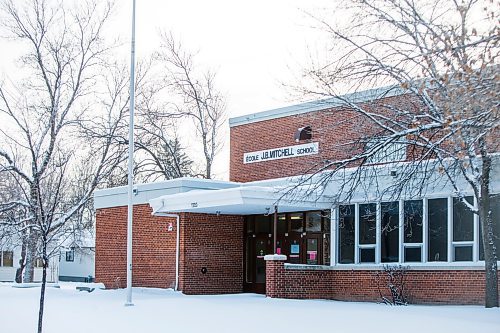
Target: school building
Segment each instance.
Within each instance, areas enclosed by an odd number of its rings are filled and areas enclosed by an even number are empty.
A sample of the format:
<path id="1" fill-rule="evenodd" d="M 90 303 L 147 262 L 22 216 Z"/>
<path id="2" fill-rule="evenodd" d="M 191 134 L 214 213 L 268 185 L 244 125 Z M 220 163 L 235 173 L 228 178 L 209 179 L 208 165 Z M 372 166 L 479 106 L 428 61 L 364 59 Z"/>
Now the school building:
<path id="1" fill-rule="evenodd" d="M 481 243 L 479 219 L 455 196 L 452 188 L 437 170 L 428 174 L 429 184 L 421 196 L 383 197 L 380 192 L 396 183 L 404 168 L 412 160 L 401 148 L 387 153 L 372 166 L 374 176 L 366 181 L 365 191 L 354 192 L 348 202 L 337 202 L 347 175 L 356 172 L 355 168 L 346 170 L 342 177 L 335 176 L 328 182 L 321 182 L 325 173 L 310 175 L 312 171 L 326 161 L 346 158 L 359 148 L 349 144 L 366 134 L 368 125 L 360 115 L 344 107 L 340 100 L 332 99 L 326 101 L 305 103 L 230 119 L 230 181 L 183 178 L 154 183 L 136 185 L 134 192 L 133 233 L 133 286 L 175 288 L 186 294 L 215 294 L 248 292 L 265 293 L 268 297 L 291 298 L 315 298 L 360 301 L 377 301 L 380 297 L 380 287 L 377 277 L 384 265 L 401 265 L 407 268 L 406 283 L 412 303 L 484 304 L 484 255 Z M 94 201 L 96 212 L 95 278 L 110 288 L 124 288 L 126 283 L 127 187 L 118 187 L 96 191 Z M 408 97 L 398 90 L 390 91 L 370 90 L 344 96 L 359 103 L 369 103 L 373 106 L 394 103 L 404 105 Z M 500 193 L 500 156 L 493 154 L 492 193 Z M 492 196 L 494 221 L 500 221 L 500 196 Z"/>

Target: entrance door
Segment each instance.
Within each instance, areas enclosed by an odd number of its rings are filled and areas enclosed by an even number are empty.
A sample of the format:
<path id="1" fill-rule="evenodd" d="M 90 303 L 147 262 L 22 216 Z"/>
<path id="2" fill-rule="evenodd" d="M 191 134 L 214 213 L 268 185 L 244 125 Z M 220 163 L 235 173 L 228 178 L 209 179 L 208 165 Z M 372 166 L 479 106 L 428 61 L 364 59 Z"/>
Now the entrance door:
<path id="1" fill-rule="evenodd" d="M 327 231 L 324 217 L 321 212 L 310 212 L 306 213 L 293 213 L 279 214 L 277 222 L 276 253 L 287 255 L 287 263 L 319 265 L 326 263 L 323 253 L 329 254 L 328 250 L 323 251 L 323 247 L 327 244 L 325 235 Z M 266 263 L 263 256 L 274 253 L 273 240 L 273 225 L 274 215 L 254 215 L 245 217 L 245 247 L 244 270 L 245 274 L 244 287 L 244 292 L 265 293 Z"/>
<path id="2" fill-rule="evenodd" d="M 299 264 L 302 263 L 303 251 L 303 244 L 302 233 L 290 232 L 286 240 L 286 254 L 288 258 L 287 262 L 295 264 Z"/>
<path id="3" fill-rule="evenodd" d="M 265 294 L 265 287 L 266 265 L 264 258 L 264 256 L 273 252 L 272 239 L 268 234 L 256 234 L 247 236 L 246 241 L 246 257 L 245 266 L 246 273 L 244 291 L 249 292 Z"/>
<path id="4" fill-rule="evenodd" d="M 305 263 L 309 265 L 317 265 L 321 263 L 322 253 L 321 254 L 322 247 L 321 249 L 322 241 L 322 235 L 318 234 L 308 234 L 305 239 Z"/>
<path id="5" fill-rule="evenodd" d="M 256 284 L 265 284 L 265 280 L 266 266 L 264 258 L 265 255 L 272 253 L 271 238 L 267 235 L 259 235 L 253 239 L 255 239 L 255 259 L 256 257 L 255 266 L 255 278 L 254 280 Z"/>

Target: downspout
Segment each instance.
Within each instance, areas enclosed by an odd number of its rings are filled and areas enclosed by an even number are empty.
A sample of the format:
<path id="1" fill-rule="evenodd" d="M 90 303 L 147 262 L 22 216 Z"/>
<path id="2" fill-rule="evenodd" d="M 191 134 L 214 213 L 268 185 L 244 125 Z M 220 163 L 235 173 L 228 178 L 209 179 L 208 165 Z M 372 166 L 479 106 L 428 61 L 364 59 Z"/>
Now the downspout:
<path id="1" fill-rule="evenodd" d="M 152 215 L 156 216 L 167 217 L 176 218 L 176 253 L 175 258 L 176 256 L 175 271 L 175 280 L 174 291 L 178 291 L 179 275 L 179 259 L 180 253 L 179 249 L 180 239 L 180 219 L 179 214 L 174 214 L 157 212 L 153 212 Z M 164 204 L 163 199 L 162 201 L 162 207 L 159 209 L 163 208 Z"/>

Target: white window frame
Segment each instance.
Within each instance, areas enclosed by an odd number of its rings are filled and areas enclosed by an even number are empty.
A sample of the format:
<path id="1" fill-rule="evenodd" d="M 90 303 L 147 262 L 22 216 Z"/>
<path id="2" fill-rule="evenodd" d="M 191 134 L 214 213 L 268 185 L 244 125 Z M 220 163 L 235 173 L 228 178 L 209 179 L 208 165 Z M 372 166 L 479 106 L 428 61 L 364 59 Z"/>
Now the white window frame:
<path id="1" fill-rule="evenodd" d="M 478 225 L 476 231 L 476 216 L 478 215 L 473 213 L 473 235 L 472 240 L 468 241 L 453 241 L 454 222 L 453 218 L 454 214 L 454 199 L 459 199 L 456 197 L 448 197 L 448 219 L 451 220 L 451 224 L 448 224 L 449 232 L 448 244 L 452 246 L 448 247 L 451 251 L 448 257 L 450 262 L 477 262 L 476 258 L 478 259 L 479 246 L 478 239 L 477 235 L 479 231 Z M 455 261 L 455 249 L 459 247 L 469 247 L 472 246 L 472 260 L 462 261 Z M 477 208 L 477 204 L 475 198 L 473 204 L 475 209 Z"/>
<path id="2" fill-rule="evenodd" d="M 376 203 L 376 238 L 374 244 L 359 244 L 359 238 L 360 232 L 359 234 L 360 217 L 359 210 L 360 202 L 355 205 L 355 260 L 354 260 L 356 264 L 367 264 L 380 263 L 380 246 L 377 244 L 380 244 L 380 203 Z M 360 253 L 362 249 L 374 249 L 375 255 L 375 262 L 360 262 L 361 255 Z M 362 204 L 374 204 L 372 203 L 361 203 Z"/>
<path id="3" fill-rule="evenodd" d="M 451 264 L 455 263 L 455 248 L 459 247 L 472 246 L 472 261 L 460 261 L 460 263 L 477 263 L 484 262 L 484 260 L 479 260 L 479 244 L 480 240 L 479 229 L 479 219 L 477 214 L 473 214 L 473 240 L 469 241 L 453 241 L 453 201 L 455 197 L 431 196 L 433 197 L 404 199 L 399 199 L 399 259 L 398 263 L 408 265 L 429 263 L 428 258 L 429 236 L 429 223 L 428 216 L 429 212 L 428 203 L 429 199 L 447 199 L 447 261 L 441 263 L 447 263 Z M 357 203 L 346 203 L 346 205 L 354 205 L 355 209 L 354 251 L 354 265 L 360 265 L 381 264 L 381 202 L 359 202 Z M 404 243 L 404 203 L 411 200 L 422 200 L 422 243 Z M 360 228 L 360 218 L 359 209 L 361 204 L 376 204 L 376 237 L 375 244 L 359 244 Z M 348 266 L 353 264 L 340 264 L 338 247 L 340 238 L 339 227 L 340 220 L 338 207 L 332 209 L 331 232 L 331 242 L 331 246 L 336 248 L 331 250 L 331 266 L 339 265 Z M 421 252 L 421 262 L 405 262 L 405 248 L 419 248 Z M 375 249 L 375 263 L 360 263 L 360 251 L 363 249 Z M 477 208 L 477 200 L 474 200 L 474 207 Z"/>
<path id="4" fill-rule="evenodd" d="M 424 262 L 424 252 L 426 235 L 424 235 L 424 228 L 426 227 L 426 223 L 423 221 L 427 219 L 424 214 L 426 211 L 424 208 L 424 199 L 404 200 L 400 199 L 399 202 L 400 215 L 399 219 L 400 223 L 399 226 L 400 230 L 400 245 L 401 243 L 400 252 L 400 258 L 399 263 L 420 263 Z M 404 230 L 405 226 L 404 213 L 404 205 L 406 201 L 422 201 L 422 242 L 418 243 L 408 243 L 404 242 Z M 420 248 L 421 258 L 421 262 L 407 262 L 405 259 L 405 248 Z"/>

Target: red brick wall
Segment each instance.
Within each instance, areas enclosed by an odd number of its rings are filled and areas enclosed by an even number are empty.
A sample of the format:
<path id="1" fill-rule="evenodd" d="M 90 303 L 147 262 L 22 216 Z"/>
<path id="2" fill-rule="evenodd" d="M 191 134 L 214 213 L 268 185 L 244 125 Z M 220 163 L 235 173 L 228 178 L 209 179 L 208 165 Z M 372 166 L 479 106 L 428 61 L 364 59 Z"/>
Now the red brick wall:
<path id="1" fill-rule="evenodd" d="M 285 269 L 283 261 L 266 261 L 266 273 L 270 278 L 266 280 L 266 295 L 275 298 L 310 299 L 330 299 L 350 301 L 381 301 L 377 285 L 377 270 L 308 270 Z M 484 304 L 484 271 L 478 270 L 409 270 L 407 274 L 406 284 L 409 294 L 411 303 L 420 304 Z M 381 282 L 381 290 L 385 291 Z"/>
<path id="2" fill-rule="evenodd" d="M 155 217 L 151 215 L 151 208 L 146 204 L 134 206 L 133 229 L 133 286 L 169 288 L 174 286 L 175 278 L 175 218 Z M 126 266 L 127 206 L 97 209 L 96 216 L 96 248 L 95 269 L 96 281 L 105 283 L 106 288 L 122 288 L 126 286 Z M 168 223 L 173 223 L 174 231 L 167 231 Z"/>
<path id="3" fill-rule="evenodd" d="M 181 251 L 180 288 L 186 294 L 213 294 L 238 293 L 243 291 L 243 216 L 238 216 L 183 213 L 181 219 Z M 206 273 L 202 274 L 202 268 L 206 268 Z"/>
<path id="4" fill-rule="evenodd" d="M 236 126 L 232 127 L 230 131 L 230 181 L 244 182 L 304 174 L 309 173 L 316 168 L 323 165 L 323 161 L 327 159 L 340 159 L 349 157 L 359 150 L 360 146 L 350 143 L 358 138 L 368 135 L 375 130 L 360 114 L 340 108 L 311 112 Z M 308 125 L 312 127 L 312 142 L 319 142 L 319 154 L 247 164 L 243 164 L 243 153 L 296 145 L 300 143 L 294 142 L 294 134 L 297 129 Z M 372 105 L 382 104 L 399 105 L 404 103 L 405 107 L 412 107 L 407 96 L 397 96 L 380 100 Z"/>
<path id="5" fill-rule="evenodd" d="M 243 217 L 239 216 L 196 214 L 181 213 L 180 218 L 180 254 L 179 289 L 188 294 L 214 294 L 242 292 L 243 283 Z M 175 283 L 175 262 L 176 218 L 153 217 L 148 204 L 134 206 L 133 247 L 133 286 L 165 288 L 173 288 Z M 105 283 L 106 288 L 122 288 L 126 286 L 126 240 L 127 206 L 98 209 L 96 215 L 96 254 L 95 267 L 96 281 Z M 174 226 L 173 231 L 167 231 L 169 222 Z M 207 274 L 200 273 L 202 266 L 207 268 Z"/>

